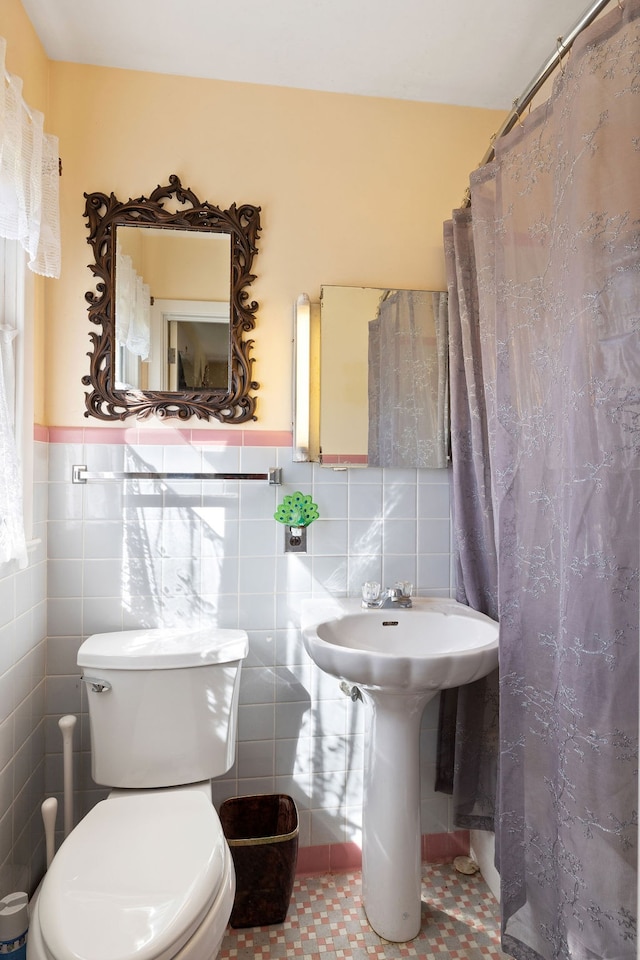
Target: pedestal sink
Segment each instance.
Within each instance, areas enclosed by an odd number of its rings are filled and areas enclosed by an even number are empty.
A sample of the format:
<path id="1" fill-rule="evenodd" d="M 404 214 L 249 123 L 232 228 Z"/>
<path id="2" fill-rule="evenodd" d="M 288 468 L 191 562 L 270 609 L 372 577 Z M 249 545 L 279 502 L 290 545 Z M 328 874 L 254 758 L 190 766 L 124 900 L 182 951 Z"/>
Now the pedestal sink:
<path id="1" fill-rule="evenodd" d="M 358 599 L 307 604 L 303 617 L 303 643 L 312 660 L 324 671 L 361 689 L 369 715 L 366 731 L 363 816 L 362 882 L 364 907 L 371 927 L 383 938 L 400 943 L 417 937 L 421 924 L 421 860 L 419 730 L 424 707 L 440 690 L 469 683 L 490 673 L 498 664 L 498 624 L 492 619 L 452 600 L 414 598 L 412 608 L 363 609 Z"/>

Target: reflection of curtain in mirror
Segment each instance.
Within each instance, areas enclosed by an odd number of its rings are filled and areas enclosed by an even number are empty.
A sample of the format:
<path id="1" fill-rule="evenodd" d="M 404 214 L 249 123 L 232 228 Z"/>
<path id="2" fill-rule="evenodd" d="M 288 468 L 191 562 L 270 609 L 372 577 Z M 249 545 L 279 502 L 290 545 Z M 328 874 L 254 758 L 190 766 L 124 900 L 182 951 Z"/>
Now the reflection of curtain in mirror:
<path id="1" fill-rule="evenodd" d="M 447 465 L 448 433 L 447 294 L 421 291 L 387 291 L 381 300 L 377 317 L 369 325 L 369 430 L 368 463 L 373 466 L 416 467 L 443 467 Z"/>
<path id="2" fill-rule="evenodd" d="M 130 352 L 144 360 L 148 358 L 150 350 L 150 288 L 136 272 L 130 256 L 118 252 L 116 256 L 116 340 Z"/>

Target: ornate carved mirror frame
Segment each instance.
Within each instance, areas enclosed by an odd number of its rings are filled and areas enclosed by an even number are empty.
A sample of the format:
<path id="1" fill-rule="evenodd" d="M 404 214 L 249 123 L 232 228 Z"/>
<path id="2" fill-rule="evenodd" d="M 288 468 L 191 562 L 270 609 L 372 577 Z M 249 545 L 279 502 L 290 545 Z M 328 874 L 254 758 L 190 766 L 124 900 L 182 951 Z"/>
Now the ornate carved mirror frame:
<path id="1" fill-rule="evenodd" d="M 182 187 L 179 177 L 171 174 L 168 186 L 158 186 L 149 196 L 121 202 L 113 194 L 85 193 L 85 216 L 90 234 L 87 242 L 91 245 L 95 262 L 88 267 L 97 279 L 96 290 L 85 293 L 90 322 L 101 328 L 99 332 L 91 331 L 90 373 L 82 378 L 83 384 L 94 389 L 85 395 L 86 416 L 95 416 L 102 420 L 123 420 L 131 416 L 188 419 L 193 416 L 203 419 L 214 418 L 226 424 L 255 420 L 256 398 L 249 393 L 260 386 L 250 378 L 253 360 L 249 357 L 253 341 L 242 336 L 254 328 L 257 302 L 248 302 L 247 288 L 256 277 L 251 271 L 253 258 L 257 253 L 257 238 L 260 231 L 259 207 L 233 204 L 227 211 L 200 200 L 190 189 Z M 163 228 L 170 230 L 225 233 L 231 236 L 229 388 L 203 388 L 176 392 L 164 391 L 118 390 L 114 386 L 115 358 L 115 258 L 116 230 L 117 225 Z"/>

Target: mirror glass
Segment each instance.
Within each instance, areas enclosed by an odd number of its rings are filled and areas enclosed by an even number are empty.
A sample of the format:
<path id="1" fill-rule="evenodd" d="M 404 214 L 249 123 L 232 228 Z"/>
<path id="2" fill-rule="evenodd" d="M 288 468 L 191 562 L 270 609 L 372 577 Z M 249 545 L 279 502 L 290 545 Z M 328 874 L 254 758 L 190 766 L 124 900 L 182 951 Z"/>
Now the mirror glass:
<path id="1" fill-rule="evenodd" d="M 230 370 L 230 297 L 231 251 L 229 235 L 196 231 L 190 232 L 118 224 L 116 232 L 115 309 L 115 371 L 116 388 L 166 391 L 228 389 Z"/>
<path id="2" fill-rule="evenodd" d="M 90 322 L 102 329 L 91 333 L 90 372 L 82 381 L 93 390 L 85 395 L 86 415 L 108 420 L 148 416 L 209 419 L 213 417 L 226 424 L 255 420 L 256 397 L 250 393 L 260 385 L 252 379 L 252 340 L 244 336 L 254 328 L 257 303 L 249 299 L 248 288 L 255 278 L 252 269 L 260 227 L 260 208 L 248 204 L 222 209 L 199 198 L 173 174 L 167 186 L 158 186 L 148 195 L 120 202 L 113 193 L 87 193 L 85 211 L 95 262 L 89 266 L 96 280 L 95 289 L 86 293 Z"/>
<path id="3" fill-rule="evenodd" d="M 321 293 L 320 424 L 320 460 L 327 465 L 351 464 L 375 466 L 443 468 L 448 464 L 449 429 L 447 319 L 447 294 L 442 292 L 323 285 Z"/>

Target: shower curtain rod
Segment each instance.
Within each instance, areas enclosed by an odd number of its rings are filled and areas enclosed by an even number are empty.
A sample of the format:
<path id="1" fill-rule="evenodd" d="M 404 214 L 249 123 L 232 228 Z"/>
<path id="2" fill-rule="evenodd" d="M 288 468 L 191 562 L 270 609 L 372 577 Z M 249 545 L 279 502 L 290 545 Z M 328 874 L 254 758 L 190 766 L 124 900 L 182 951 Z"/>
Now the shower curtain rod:
<path id="1" fill-rule="evenodd" d="M 508 133 L 519 120 L 523 112 L 570 49 L 578 35 L 587 27 L 612 0 L 596 0 L 583 14 L 565 38 L 558 38 L 556 49 L 543 65 L 521 94 L 519 98 L 515 100 L 511 111 L 492 139 L 492 143 L 479 164 L 481 168 L 493 159 L 495 141 Z"/>

